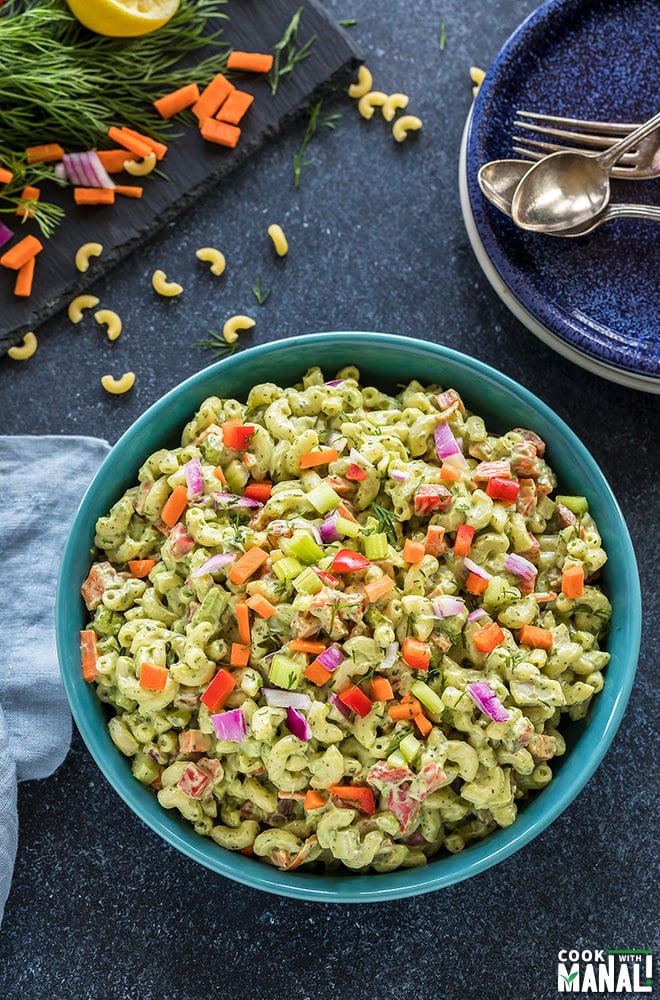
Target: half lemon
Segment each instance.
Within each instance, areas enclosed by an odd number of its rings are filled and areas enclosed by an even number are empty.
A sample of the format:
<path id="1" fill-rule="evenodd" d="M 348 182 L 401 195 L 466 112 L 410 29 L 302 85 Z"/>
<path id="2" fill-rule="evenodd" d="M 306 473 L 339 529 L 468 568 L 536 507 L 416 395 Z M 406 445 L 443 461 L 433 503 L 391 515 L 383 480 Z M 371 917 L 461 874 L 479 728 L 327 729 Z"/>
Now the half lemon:
<path id="1" fill-rule="evenodd" d="M 166 24 L 178 10 L 180 0 L 67 0 L 68 6 L 79 21 L 86 27 L 96 33 L 113 37 L 134 37 L 151 33 Z"/>

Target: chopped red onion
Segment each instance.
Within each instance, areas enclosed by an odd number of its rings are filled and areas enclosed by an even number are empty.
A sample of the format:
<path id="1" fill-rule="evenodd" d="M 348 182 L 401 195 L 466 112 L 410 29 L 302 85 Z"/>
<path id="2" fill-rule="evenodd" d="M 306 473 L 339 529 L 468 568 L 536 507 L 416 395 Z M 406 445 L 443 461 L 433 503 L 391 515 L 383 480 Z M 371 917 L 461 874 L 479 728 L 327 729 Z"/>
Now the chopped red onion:
<path id="1" fill-rule="evenodd" d="M 461 614 L 465 609 L 465 605 L 463 601 L 450 595 L 446 595 L 434 599 L 432 603 L 432 607 L 434 615 L 439 618 Z"/>
<path id="2" fill-rule="evenodd" d="M 319 545 L 323 545 L 323 539 L 319 527 L 313 522 L 309 522 L 306 526 L 313 536 L 315 540 Z"/>
<path id="3" fill-rule="evenodd" d="M 483 617 L 487 617 L 487 613 L 485 609 L 481 608 L 478 608 L 473 611 L 469 613 L 467 617 L 468 621 L 473 621 L 481 619 Z"/>
<path id="4" fill-rule="evenodd" d="M 505 569 L 525 580 L 534 580 L 538 572 L 536 566 L 520 555 L 513 553 L 509 553 L 506 558 L 504 564 Z"/>
<path id="5" fill-rule="evenodd" d="M 281 519 L 270 521 L 267 529 L 269 534 L 277 535 L 277 536 L 290 534 L 291 530 L 290 526 L 287 521 Z"/>
<path id="6" fill-rule="evenodd" d="M 229 553 L 220 553 L 210 557 L 198 568 L 192 572 L 191 576 L 195 578 L 208 573 L 213 573 L 222 567 L 227 565 L 235 560 L 235 554 Z"/>
<path id="7" fill-rule="evenodd" d="M 317 656 L 317 661 L 329 671 L 333 671 L 344 661 L 345 657 L 339 646 L 332 645 Z"/>
<path id="8" fill-rule="evenodd" d="M 86 186 L 112 189 L 116 186 L 105 169 L 95 150 L 70 154 L 64 154 L 62 161 L 68 181 L 75 186 Z"/>
<path id="9" fill-rule="evenodd" d="M 292 734 L 304 742 L 308 742 L 312 735 L 311 727 L 305 718 L 299 711 L 291 707 L 287 707 L 287 726 Z"/>
<path id="10" fill-rule="evenodd" d="M 350 719 L 351 715 L 351 711 L 341 700 L 337 695 L 333 693 L 330 698 L 330 701 L 334 708 L 343 715 L 346 719 Z"/>
<path id="11" fill-rule="evenodd" d="M 303 693 L 269 688 L 263 688 L 262 692 L 267 705 L 271 707 L 292 708 L 300 710 L 308 710 L 311 706 L 312 702 L 309 696 Z"/>
<path id="12" fill-rule="evenodd" d="M 453 455 L 460 453 L 460 449 L 452 431 L 447 423 L 441 422 L 436 427 L 434 431 L 434 439 L 436 450 L 438 457 L 441 461 L 446 459 Z"/>
<path id="13" fill-rule="evenodd" d="M 0 247 L 6 243 L 13 238 L 14 234 L 7 226 L 0 222 Z"/>
<path id="14" fill-rule="evenodd" d="M 398 482 L 405 482 L 409 477 L 409 473 L 402 470 L 390 470 L 389 474 L 392 479 Z"/>
<path id="15" fill-rule="evenodd" d="M 338 387 L 342 385 L 343 385 L 346 380 L 344 379 L 337 379 L 339 380 L 334 380 L 326 382 L 325 385 L 329 387 Z"/>
<path id="16" fill-rule="evenodd" d="M 242 742 L 245 738 L 247 734 L 247 725 L 241 708 L 238 708 L 210 716 L 215 730 L 216 735 L 219 739 L 234 742 Z"/>
<path id="17" fill-rule="evenodd" d="M 328 437 L 327 444 L 337 450 L 339 454 L 343 453 L 348 443 L 345 437 L 342 436 L 340 432 L 335 430 L 330 433 Z"/>
<path id="18" fill-rule="evenodd" d="M 201 463 L 199 457 L 192 457 L 184 466 L 184 470 L 187 486 L 187 497 L 191 500 L 203 494 L 204 490 L 204 486 Z"/>
<path id="19" fill-rule="evenodd" d="M 380 669 L 389 669 L 394 665 L 399 649 L 399 642 L 393 642 L 386 648 L 385 655 L 380 665 Z"/>
<path id="20" fill-rule="evenodd" d="M 215 492 L 212 495 L 214 506 L 218 509 L 230 510 L 260 508 L 264 505 L 250 497 L 240 496 L 227 493 Z"/>
<path id="21" fill-rule="evenodd" d="M 487 580 L 492 579 L 492 575 L 485 569 L 477 564 L 468 557 L 464 557 L 464 565 L 467 570 L 482 579 Z"/>
<path id="22" fill-rule="evenodd" d="M 373 463 L 370 462 L 363 454 L 353 447 L 349 451 L 349 460 L 357 464 L 360 464 L 369 468 L 373 468 Z"/>
<path id="23" fill-rule="evenodd" d="M 487 682 L 477 682 L 468 685 L 468 692 L 475 703 L 483 713 L 487 715 L 495 722 L 506 722 L 509 718 L 509 713 L 497 696 L 495 692 Z"/>
<path id="24" fill-rule="evenodd" d="M 337 514 L 335 513 L 325 519 L 320 526 L 320 532 L 321 538 L 324 543 L 328 543 L 342 540 L 345 536 L 337 530 L 336 526 Z"/>

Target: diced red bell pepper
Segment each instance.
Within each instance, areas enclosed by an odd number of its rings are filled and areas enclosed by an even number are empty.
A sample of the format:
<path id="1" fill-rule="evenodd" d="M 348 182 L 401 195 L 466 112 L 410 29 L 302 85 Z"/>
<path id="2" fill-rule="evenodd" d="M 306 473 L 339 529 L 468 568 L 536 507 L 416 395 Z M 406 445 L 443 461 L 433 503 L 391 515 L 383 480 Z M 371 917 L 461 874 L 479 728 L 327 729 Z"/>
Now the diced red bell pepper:
<path id="1" fill-rule="evenodd" d="M 177 783 L 177 787 L 189 797 L 197 800 L 203 798 L 211 782 L 210 776 L 202 770 L 194 763 L 190 763 L 182 774 Z"/>
<path id="2" fill-rule="evenodd" d="M 475 646 L 480 652 L 489 653 L 504 641 L 505 637 L 504 633 L 500 626 L 495 622 L 490 622 L 477 630 L 473 635 L 473 641 Z"/>
<path id="3" fill-rule="evenodd" d="M 200 700 L 204 703 L 211 713 L 215 713 L 224 703 L 236 684 L 234 677 L 225 668 L 220 668 L 217 673 L 201 696 Z"/>
<path id="4" fill-rule="evenodd" d="M 327 572 L 314 567 L 314 571 L 321 581 L 329 587 L 335 588 L 339 585 L 340 581 L 338 578 Z"/>
<path id="5" fill-rule="evenodd" d="M 355 572 L 367 569 L 371 564 L 369 560 L 363 554 L 351 549 L 341 549 L 334 558 L 330 568 L 333 573 L 346 573 Z"/>
<path id="6" fill-rule="evenodd" d="M 266 503 L 270 496 L 272 491 L 272 481 L 253 481 L 246 486 L 244 492 L 244 496 L 262 503 Z"/>
<path id="7" fill-rule="evenodd" d="M 345 477 L 350 480 L 357 481 L 364 481 L 367 477 L 366 471 L 356 464 L 350 464 L 345 473 Z"/>
<path id="8" fill-rule="evenodd" d="M 454 546 L 454 554 L 458 556 L 465 556 L 469 553 L 475 531 L 474 527 L 464 523 L 459 526 L 456 532 Z"/>
<path id="9" fill-rule="evenodd" d="M 414 514 L 420 516 L 424 516 L 432 513 L 438 511 L 446 510 L 451 504 L 452 500 L 452 494 L 446 486 L 439 484 L 426 484 L 419 487 L 414 496 Z"/>
<path id="10" fill-rule="evenodd" d="M 497 499 L 515 503 L 520 487 L 517 481 L 497 476 L 489 478 L 486 490 L 487 495 L 493 499 Z"/>
<path id="11" fill-rule="evenodd" d="M 373 703 L 356 685 L 352 685 L 337 694 L 342 703 L 362 717 L 366 717 L 371 710 Z"/>
<path id="12" fill-rule="evenodd" d="M 223 440 L 225 447 L 234 450 L 245 450 L 248 446 L 248 442 L 254 433 L 255 429 L 254 425 L 243 425 L 239 419 L 232 419 L 223 423 L 222 428 Z"/>
<path id="13" fill-rule="evenodd" d="M 373 792 L 370 788 L 358 786 L 340 785 L 330 785 L 327 791 L 347 805 L 354 806 L 367 815 L 373 815 L 375 811 L 375 802 Z"/>

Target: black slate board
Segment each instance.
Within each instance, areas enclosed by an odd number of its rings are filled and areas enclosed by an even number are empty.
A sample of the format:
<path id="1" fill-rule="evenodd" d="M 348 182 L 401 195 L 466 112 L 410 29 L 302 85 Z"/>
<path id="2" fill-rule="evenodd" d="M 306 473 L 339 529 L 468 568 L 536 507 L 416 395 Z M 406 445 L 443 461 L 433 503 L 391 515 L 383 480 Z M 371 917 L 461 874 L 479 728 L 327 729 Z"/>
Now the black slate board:
<path id="1" fill-rule="evenodd" d="M 315 35 L 309 56 L 297 64 L 292 74 L 283 77 L 274 97 L 265 79 L 247 74 L 234 78 L 235 85 L 256 95 L 254 102 L 242 123 L 242 136 L 234 151 L 203 141 L 194 125 L 178 129 L 182 134 L 169 141 L 169 150 L 161 165 L 168 179 L 153 177 L 144 184 L 144 197 L 139 200 L 117 197 L 114 206 L 80 208 L 74 205 L 71 190 L 49 187 L 48 198 L 66 208 L 66 218 L 47 242 L 38 258 L 33 291 L 29 300 L 14 297 L 15 272 L 0 267 L 0 355 L 22 339 L 23 334 L 54 314 L 101 275 L 253 154 L 264 141 L 276 135 L 326 88 L 347 81 L 362 58 L 356 45 L 316 0 L 229 0 L 226 10 L 229 20 L 223 23 L 223 41 L 236 50 L 270 51 L 279 40 L 296 11 L 303 6 L 297 38 L 299 46 Z M 77 272 L 73 258 L 80 245 L 91 240 L 101 242 L 105 250 L 84 275 Z M 21 237 L 29 232 L 39 235 L 38 229 L 30 222 L 14 228 Z M 128 178 L 117 183 L 141 183 L 139 178 Z M 198 61 L 210 53 L 202 49 L 195 57 Z"/>

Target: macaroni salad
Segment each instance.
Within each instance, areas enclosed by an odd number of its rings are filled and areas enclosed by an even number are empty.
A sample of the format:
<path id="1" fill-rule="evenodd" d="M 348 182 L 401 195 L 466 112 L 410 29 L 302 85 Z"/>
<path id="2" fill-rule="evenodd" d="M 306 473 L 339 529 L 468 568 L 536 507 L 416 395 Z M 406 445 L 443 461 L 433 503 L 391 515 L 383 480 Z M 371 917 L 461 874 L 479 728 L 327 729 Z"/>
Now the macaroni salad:
<path id="1" fill-rule="evenodd" d="M 252 854 L 286 871 L 301 866 L 383 872 L 422 864 L 442 850 L 452 853 L 515 821 L 518 804 L 552 780 L 551 760 L 565 752 L 562 718 L 581 719 L 602 685 L 609 654 L 599 647 L 612 609 L 595 580 L 607 558 L 585 497 L 555 495 L 556 478 L 544 458 L 545 444 L 531 429 L 514 428 L 499 436 L 465 408 L 458 391 L 412 382 L 394 396 L 360 384 L 358 370 L 348 366 L 329 382 L 313 367 L 296 387 L 257 384 L 245 402 L 209 397 L 184 429 L 181 446 L 149 455 L 132 486 L 96 524 L 96 557 L 81 590 L 91 618 L 81 637 L 83 674 L 109 709 L 109 735 L 165 809 L 173 809 L 221 847 Z"/>

